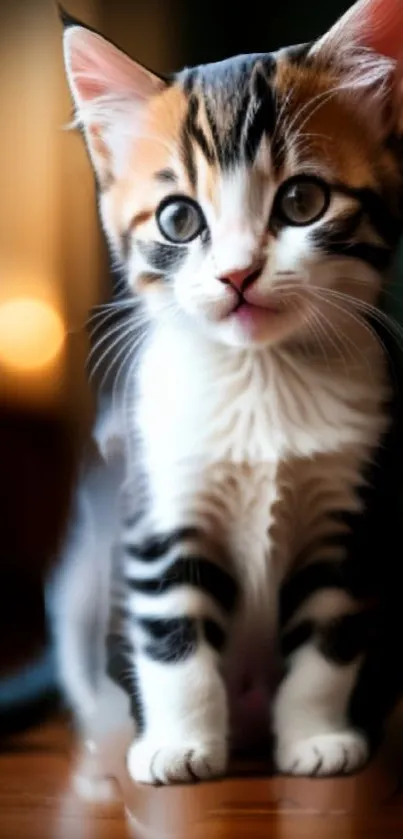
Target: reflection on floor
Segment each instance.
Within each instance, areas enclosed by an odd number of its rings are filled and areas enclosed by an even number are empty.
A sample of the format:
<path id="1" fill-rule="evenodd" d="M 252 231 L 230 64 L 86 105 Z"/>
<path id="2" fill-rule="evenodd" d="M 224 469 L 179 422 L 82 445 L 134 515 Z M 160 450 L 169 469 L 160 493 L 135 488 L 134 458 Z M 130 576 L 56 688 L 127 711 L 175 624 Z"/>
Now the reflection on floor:
<path id="1" fill-rule="evenodd" d="M 124 744 L 128 731 L 115 738 L 110 757 L 110 771 L 119 776 L 119 787 L 112 784 L 100 791 L 109 793 L 110 803 L 84 803 L 77 794 L 74 768 L 77 764 L 72 733 L 68 721 L 57 718 L 43 726 L 3 742 L 0 754 L 0 839 L 125 839 L 130 836 L 139 839 L 228 839 L 326 839 L 403 839 L 403 789 L 399 780 L 403 772 L 403 761 L 399 760 L 400 746 L 394 729 L 387 749 L 361 774 L 351 778 L 318 782 L 266 776 L 264 762 L 244 762 L 233 767 L 230 778 L 221 782 L 185 787 L 152 789 L 130 785 L 124 771 Z M 81 792 L 86 792 L 81 773 Z"/>

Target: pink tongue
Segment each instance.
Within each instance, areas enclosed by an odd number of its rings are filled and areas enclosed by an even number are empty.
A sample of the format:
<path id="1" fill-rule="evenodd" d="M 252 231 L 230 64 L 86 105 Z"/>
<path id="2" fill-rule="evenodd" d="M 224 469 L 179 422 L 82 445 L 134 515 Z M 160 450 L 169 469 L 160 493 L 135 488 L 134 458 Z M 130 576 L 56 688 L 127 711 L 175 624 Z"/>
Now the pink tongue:
<path id="1" fill-rule="evenodd" d="M 247 322 L 254 317 L 257 312 L 257 308 L 250 304 L 243 301 L 236 311 L 236 314 L 239 319 L 244 322 Z"/>
<path id="2" fill-rule="evenodd" d="M 250 328 L 257 327 L 260 323 L 264 323 L 267 321 L 267 317 L 271 315 L 277 314 L 277 310 L 273 307 L 259 307 L 243 301 L 235 312 L 235 316 L 242 325 L 246 328 Z"/>

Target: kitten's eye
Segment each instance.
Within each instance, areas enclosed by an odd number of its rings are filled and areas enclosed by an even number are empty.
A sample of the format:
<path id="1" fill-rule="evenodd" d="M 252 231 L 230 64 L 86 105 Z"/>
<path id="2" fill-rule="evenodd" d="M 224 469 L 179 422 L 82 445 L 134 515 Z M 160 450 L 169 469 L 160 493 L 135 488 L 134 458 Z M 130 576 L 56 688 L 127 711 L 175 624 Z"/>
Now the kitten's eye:
<path id="1" fill-rule="evenodd" d="M 156 218 L 159 229 L 162 235 L 171 242 L 182 244 L 188 243 L 197 237 L 206 227 L 204 216 L 198 204 L 190 198 L 186 197 L 170 196 L 162 201 L 156 212 Z"/>
<path id="2" fill-rule="evenodd" d="M 295 177 L 286 182 L 281 186 L 276 198 L 276 213 L 284 223 L 295 226 L 309 225 L 318 220 L 327 210 L 330 200 L 330 193 L 328 185 L 319 179 L 314 178 L 308 177 Z"/>

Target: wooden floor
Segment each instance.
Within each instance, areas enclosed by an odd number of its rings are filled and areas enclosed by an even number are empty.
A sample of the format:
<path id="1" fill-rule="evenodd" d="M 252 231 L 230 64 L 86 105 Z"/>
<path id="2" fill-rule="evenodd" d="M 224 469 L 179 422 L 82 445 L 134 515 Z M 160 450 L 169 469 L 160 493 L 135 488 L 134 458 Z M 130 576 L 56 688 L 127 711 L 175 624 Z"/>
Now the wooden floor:
<path id="1" fill-rule="evenodd" d="M 245 765 L 236 767 L 232 779 L 212 784 L 164 789 L 132 788 L 121 777 L 125 806 L 119 797 L 108 805 L 83 804 L 72 786 L 74 759 L 73 738 L 67 722 L 57 719 L 2 743 L 0 757 L 0 839 L 124 839 L 128 837 L 161 839 L 165 836 L 175 839 L 308 839 L 403 839 L 403 791 L 399 779 L 399 764 L 394 753 L 381 758 L 357 777 L 330 781 L 310 781 L 265 777 L 261 767 Z"/>

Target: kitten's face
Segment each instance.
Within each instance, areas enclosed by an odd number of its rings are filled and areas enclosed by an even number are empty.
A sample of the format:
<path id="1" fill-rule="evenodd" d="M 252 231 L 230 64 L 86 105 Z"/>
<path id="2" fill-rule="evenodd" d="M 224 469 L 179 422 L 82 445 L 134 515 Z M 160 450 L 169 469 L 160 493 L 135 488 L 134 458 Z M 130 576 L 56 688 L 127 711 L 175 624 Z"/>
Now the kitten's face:
<path id="1" fill-rule="evenodd" d="M 350 68 L 350 77 L 329 52 L 307 48 L 270 55 L 244 56 L 182 73 L 169 85 L 158 82 L 140 113 L 127 111 L 102 137 L 97 126 L 89 133 L 101 186 L 101 210 L 104 226 L 112 245 L 126 265 L 129 284 L 156 318 L 183 318 L 225 344 L 243 346 L 273 344 L 320 329 L 325 335 L 336 329 L 341 310 L 355 301 L 375 302 L 383 273 L 396 245 L 400 225 L 399 204 L 402 176 L 385 121 L 383 99 L 374 96 L 371 109 L 365 83 L 363 92 L 351 83 L 354 71 L 359 79 L 360 65 Z M 381 63 L 390 71 L 389 62 L 361 57 L 378 82 Z"/>

